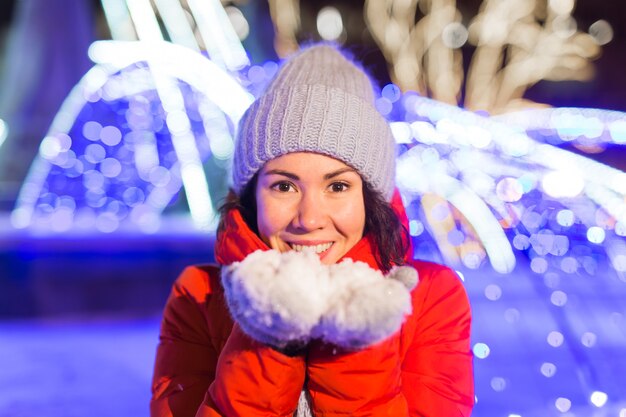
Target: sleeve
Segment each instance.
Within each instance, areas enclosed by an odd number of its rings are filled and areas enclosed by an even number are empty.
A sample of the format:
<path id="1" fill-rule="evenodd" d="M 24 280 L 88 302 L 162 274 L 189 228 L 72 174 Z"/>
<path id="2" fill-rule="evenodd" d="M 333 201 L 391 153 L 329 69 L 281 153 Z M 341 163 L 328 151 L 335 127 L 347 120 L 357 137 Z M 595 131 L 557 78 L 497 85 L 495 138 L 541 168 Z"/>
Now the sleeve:
<path id="1" fill-rule="evenodd" d="M 236 322 L 217 362 L 216 376 L 207 393 L 195 417 L 265 417 L 269 416 L 284 417 L 292 416 L 297 406 L 304 382 L 306 368 L 303 356 L 288 356 L 264 344 L 254 340 L 242 332 L 239 326 Z"/>
<path id="2" fill-rule="evenodd" d="M 179 277 L 174 284 L 164 310 L 156 356 L 152 384 L 152 396 L 150 404 L 150 413 L 152 417 L 174 416 L 178 417 L 195 416 L 209 386 L 214 379 L 218 353 L 207 322 L 208 306 L 211 299 L 210 273 L 197 267 L 188 267 Z"/>
<path id="3" fill-rule="evenodd" d="M 445 267 L 438 267 L 419 268 L 420 282 L 413 295 L 414 310 L 417 314 L 414 321 L 414 335 L 406 351 L 402 365 L 402 381 L 403 391 L 409 406 L 411 416 L 420 417 L 457 416 L 462 417 L 469 416 L 474 405 L 473 366 L 473 358 L 470 348 L 470 336 L 471 314 L 469 301 L 462 283 L 453 271 Z"/>
<path id="4" fill-rule="evenodd" d="M 304 384 L 305 365 L 303 356 L 289 357 L 264 344 L 255 341 L 243 333 L 230 317 L 219 282 L 219 269 L 186 268 L 175 282 L 164 311 L 154 370 L 150 408 L 151 417 L 171 417 L 263 416 L 274 415 L 282 417 L 292 415 Z"/>

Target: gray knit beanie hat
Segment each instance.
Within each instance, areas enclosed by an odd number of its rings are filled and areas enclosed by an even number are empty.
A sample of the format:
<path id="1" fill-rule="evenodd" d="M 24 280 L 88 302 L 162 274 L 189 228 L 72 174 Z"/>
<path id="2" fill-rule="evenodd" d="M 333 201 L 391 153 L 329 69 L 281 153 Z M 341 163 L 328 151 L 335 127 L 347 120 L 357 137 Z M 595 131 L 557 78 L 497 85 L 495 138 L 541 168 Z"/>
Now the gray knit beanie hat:
<path id="1" fill-rule="evenodd" d="M 395 144 L 389 125 L 374 106 L 374 93 L 372 84 L 367 75 L 336 48 L 327 44 L 319 44 L 300 51 L 282 65 L 266 90 L 251 106 L 244 115 L 240 123 L 233 161 L 232 181 L 235 192 L 239 195 L 250 180 L 267 161 L 288 153 L 297 152 L 312 152 L 322 154 L 338 159 L 356 169 L 367 183 L 389 201 L 393 193 L 395 182 Z"/>

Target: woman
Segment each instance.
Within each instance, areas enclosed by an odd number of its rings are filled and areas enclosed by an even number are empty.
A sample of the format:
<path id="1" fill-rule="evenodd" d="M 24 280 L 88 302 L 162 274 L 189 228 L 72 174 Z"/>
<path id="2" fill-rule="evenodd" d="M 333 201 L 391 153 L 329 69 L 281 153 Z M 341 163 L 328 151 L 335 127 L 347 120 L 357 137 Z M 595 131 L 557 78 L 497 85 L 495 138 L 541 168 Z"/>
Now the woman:
<path id="1" fill-rule="evenodd" d="M 471 315 L 468 300 L 462 284 L 450 269 L 436 264 L 411 260 L 406 233 L 406 218 L 398 193 L 394 190 L 395 145 L 388 123 L 375 111 L 373 89 L 368 76 L 333 46 L 315 45 L 290 58 L 279 70 L 270 85 L 245 114 L 240 125 L 233 164 L 232 193 L 224 206 L 215 249 L 218 266 L 190 267 L 177 279 L 165 308 L 153 379 L 151 416 L 469 416 L 473 405 L 472 357 L 469 344 Z M 414 289 L 410 278 L 399 273 L 403 267 L 420 277 Z M 406 287 L 384 278 L 382 273 L 402 280 Z"/>

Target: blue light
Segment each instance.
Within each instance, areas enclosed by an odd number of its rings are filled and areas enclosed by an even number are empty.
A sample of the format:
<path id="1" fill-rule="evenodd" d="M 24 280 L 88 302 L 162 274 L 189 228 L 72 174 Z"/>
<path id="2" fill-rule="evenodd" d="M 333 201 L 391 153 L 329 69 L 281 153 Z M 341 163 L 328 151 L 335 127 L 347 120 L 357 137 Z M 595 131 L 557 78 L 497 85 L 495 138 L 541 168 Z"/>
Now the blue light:
<path id="1" fill-rule="evenodd" d="M 392 103 L 396 102 L 402 97 L 402 93 L 398 86 L 394 84 L 386 84 L 388 85 L 384 86 L 381 92 L 381 95 Z"/>
<path id="2" fill-rule="evenodd" d="M 476 358 L 483 359 L 487 358 L 488 357 L 490 353 L 490 349 L 488 345 L 484 343 L 477 343 L 473 346 L 472 350 Z"/>

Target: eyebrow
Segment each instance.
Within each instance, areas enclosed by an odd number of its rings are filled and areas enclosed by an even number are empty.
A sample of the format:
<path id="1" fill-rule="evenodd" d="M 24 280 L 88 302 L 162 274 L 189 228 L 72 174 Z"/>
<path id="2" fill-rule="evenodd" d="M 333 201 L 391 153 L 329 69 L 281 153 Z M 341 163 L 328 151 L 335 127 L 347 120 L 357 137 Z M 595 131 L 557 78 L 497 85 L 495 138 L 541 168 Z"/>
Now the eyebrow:
<path id="1" fill-rule="evenodd" d="M 300 179 L 297 175 L 288 171 L 281 170 L 277 169 L 273 169 L 263 173 L 264 176 L 273 175 L 281 175 L 296 181 Z M 335 171 L 333 171 L 324 175 L 324 180 L 328 180 L 340 175 L 346 172 L 357 172 L 354 168 L 346 167 L 345 168 L 341 168 Z"/>

